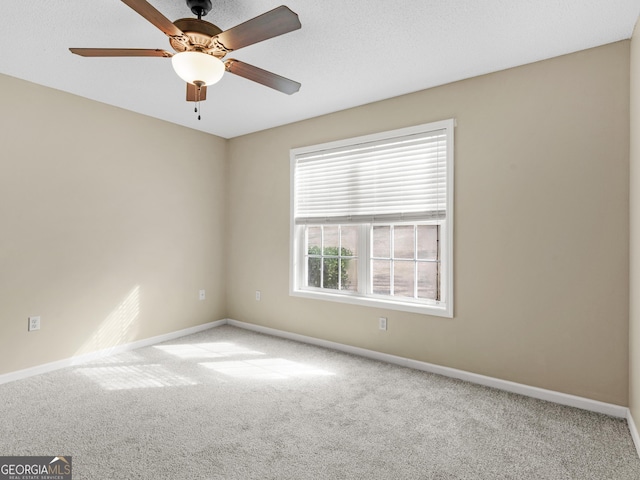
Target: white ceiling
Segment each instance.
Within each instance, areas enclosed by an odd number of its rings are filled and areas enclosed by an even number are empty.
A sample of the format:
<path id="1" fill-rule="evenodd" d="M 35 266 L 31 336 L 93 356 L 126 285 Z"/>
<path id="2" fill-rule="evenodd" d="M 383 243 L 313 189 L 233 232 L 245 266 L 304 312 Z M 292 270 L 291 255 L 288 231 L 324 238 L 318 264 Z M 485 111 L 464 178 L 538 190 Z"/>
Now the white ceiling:
<path id="1" fill-rule="evenodd" d="M 300 16 L 301 29 L 234 52 L 232 57 L 303 83 L 300 92 L 289 96 L 227 73 L 219 84 L 209 87 L 207 101 L 202 104 L 202 120 L 198 122 L 191 103 L 185 103 L 185 85 L 173 72 L 169 58 L 83 58 L 69 53 L 68 47 L 157 48 L 171 50 L 166 36 L 119 0 L 2 1 L 0 5 L 0 38 L 3 49 L 0 59 L 0 73 L 19 78 L 227 138 L 229 138 L 467 78 L 629 38 L 640 13 L 640 0 L 402 0 L 213 0 L 214 8 L 205 19 L 225 30 L 285 3 Z M 170 20 L 193 16 L 183 0 L 148 0 Z"/>

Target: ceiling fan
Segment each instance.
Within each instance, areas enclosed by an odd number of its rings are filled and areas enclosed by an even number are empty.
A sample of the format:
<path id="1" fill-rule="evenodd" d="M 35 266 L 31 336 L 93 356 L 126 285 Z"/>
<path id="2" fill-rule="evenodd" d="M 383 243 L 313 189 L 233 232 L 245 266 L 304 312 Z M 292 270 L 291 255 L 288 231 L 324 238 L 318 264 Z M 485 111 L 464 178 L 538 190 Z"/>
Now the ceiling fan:
<path id="1" fill-rule="evenodd" d="M 298 16 L 286 6 L 280 6 L 223 32 L 218 26 L 201 19 L 212 9 L 211 0 L 186 0 L 187 5 L 198 18 L 184 18 L 172 22 L 145 0 L 121 0 L 168 36 L 170 45 L 176 53 L 158 49 L 82 48 L 69 48 L 72 53 L 86 57 L 157 57 L 172 58 L 173 68 L 180 77 L 187 82 L 187 101 L 199 102 L 205 100 L 207 86 L 215 83 L 221 79 L 225 71 L 253 81 L 289 95 L 298 91 L 302 84 L 232 58 L 222 61 L 230 52 L 301 28 Z"/>

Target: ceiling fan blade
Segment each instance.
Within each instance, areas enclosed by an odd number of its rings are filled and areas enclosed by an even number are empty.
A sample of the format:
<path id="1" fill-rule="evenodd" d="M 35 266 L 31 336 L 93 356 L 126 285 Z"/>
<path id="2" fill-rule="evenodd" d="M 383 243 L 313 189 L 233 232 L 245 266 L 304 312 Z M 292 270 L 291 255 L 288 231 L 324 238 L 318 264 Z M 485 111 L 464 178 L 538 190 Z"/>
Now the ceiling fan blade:
<path id="1" fill-rule="evenodd" d="M 168 36 L 171 37 L 183 38 L 185 34 L 160 12 L 145 0 L 120 0 L 130 7 Z"/>
<path id="2" fill-rule="evenodd" d="M 302 84 L 267 71 L 246 63 L 234 59 L 230 59 L 225 62 L 226 71 L 269 87 L 289 95 L 298 92 Z"/>
<path id="3" fill-rule="evenodd" d="M 173 56 L 173 54 L 167 51 L 159 49 L 136 49 L 102 48 L 70 48 L 69 50 L 73 53 L 85 57 L 164 57 L 168 58 Z"/>
<path id="4" fill-rule="evenodd" d="M 298 18 L 298 15 L 285 6 L 281 6 L 247 21 L 221 33 L 212 39 L 212 42 L 218 41 L 229 51 L 236 50 L 301 28 L 301 24 Z"/>
<path id="5" fill-rule="evenodd" d="M 201 87 L 200 98 L 198 99 L 197 91 L 197 87 L 191 83 L 187 83 L 186 101 L 191 102 L 204 101 L 206 100 L 207 86 L 205 85 Z"/>

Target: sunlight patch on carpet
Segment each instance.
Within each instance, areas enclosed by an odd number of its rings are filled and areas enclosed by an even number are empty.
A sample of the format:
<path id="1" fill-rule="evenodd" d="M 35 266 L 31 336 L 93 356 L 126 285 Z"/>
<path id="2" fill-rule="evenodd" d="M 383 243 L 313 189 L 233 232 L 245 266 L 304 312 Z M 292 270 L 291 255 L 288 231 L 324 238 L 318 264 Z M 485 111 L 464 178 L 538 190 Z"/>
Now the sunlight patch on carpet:
<path id="1" fill-rule="evenodd" d="M 335 375 L 335 373 L 309 365 L 299 363 L 279 358 L 272 359 L 262 359 L 239 361 L 211 362 L 200 363 L 200 365 L 226 375 L 241 378 L 270 379 L 287 379 L 292 377 L 309 376 L 326 376 Z"/>
<path id="2" fill-rule="evenodd" d="M 194 385 L 198 383 L 183 376 L 173 373 L 166 368 L 160 365 L 138 365 L 134 366 L 124 366 L 81 368 L 77 370 L 77 372 L 96 382 L 103 388 L 107 390 L 117 390 L 147 388 L 172 387 Z"/>
<path id="3" fill-rule="evenodd" d="M 153 347 L 159 350 L 183 359 L 204 358 L 217 358 L 241 355 L 263 355 L 265 353 L 248 349 L 230 342 L 213 342 L 211 343 L 167 345 L 160 345 Z"/>

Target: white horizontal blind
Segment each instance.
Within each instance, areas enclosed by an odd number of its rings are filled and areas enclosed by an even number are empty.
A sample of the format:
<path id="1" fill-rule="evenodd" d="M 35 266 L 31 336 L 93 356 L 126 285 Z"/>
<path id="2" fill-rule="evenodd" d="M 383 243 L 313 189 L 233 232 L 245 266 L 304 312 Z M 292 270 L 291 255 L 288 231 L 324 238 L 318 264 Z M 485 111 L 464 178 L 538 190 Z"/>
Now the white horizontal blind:
<path id="1" fill-rule="evenodd" d="M 362 223 L 367 222 L 442 219 L 446 214 L 447 137 L 445 128 L 432 131 L 417 133 L 295 155 L 294 188 L 294 219 L 296 224 L 343 223 Z"/>

